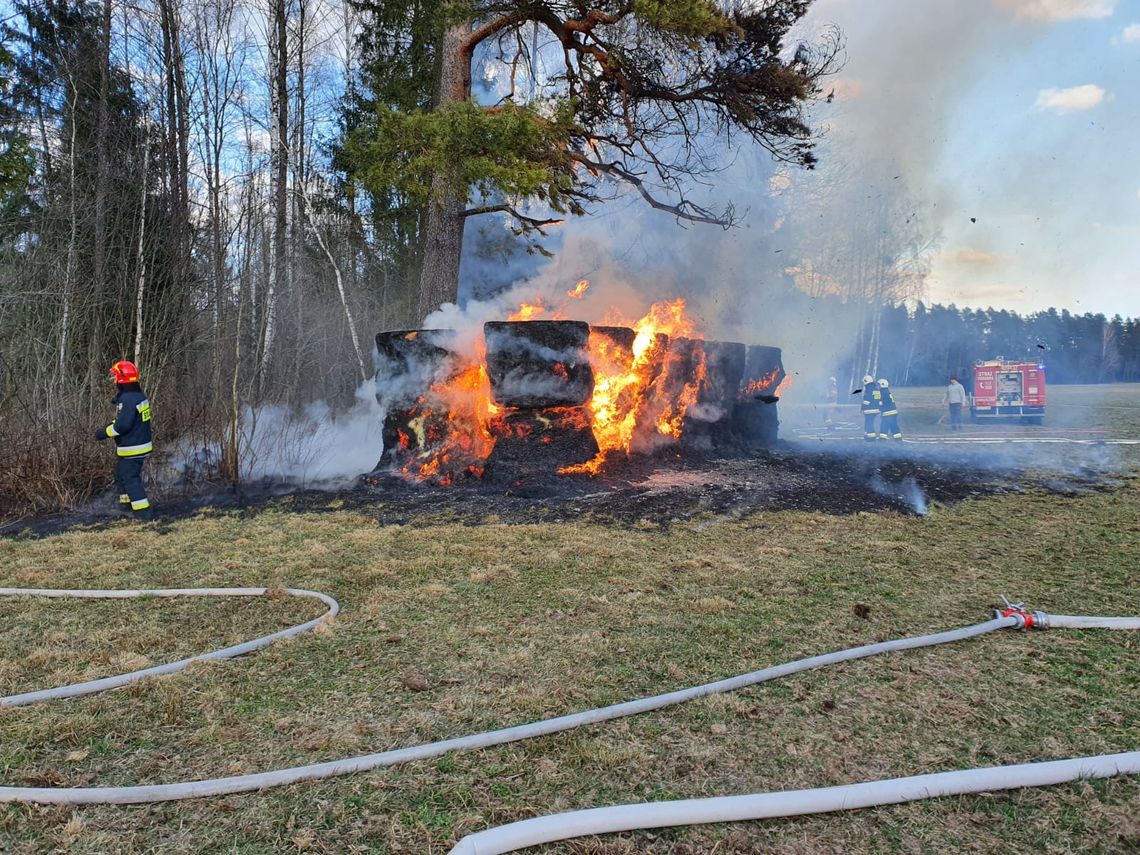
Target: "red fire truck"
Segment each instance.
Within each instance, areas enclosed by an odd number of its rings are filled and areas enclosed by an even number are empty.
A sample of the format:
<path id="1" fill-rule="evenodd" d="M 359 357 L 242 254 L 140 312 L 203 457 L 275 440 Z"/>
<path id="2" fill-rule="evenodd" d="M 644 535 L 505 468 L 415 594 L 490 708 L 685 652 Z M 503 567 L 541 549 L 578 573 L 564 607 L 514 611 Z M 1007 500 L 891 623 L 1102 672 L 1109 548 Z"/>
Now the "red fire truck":
<path id="1" fill-rule="evenodd" d="M 1040 424 L 1044 415 L 1046 399 L 1045 367 L 1043 363 L 1028 361 L 1008 361 L 999 356 L 991 360 L 979 361 L 975 364 L 973 374 L 973 394 L 971 398 L 971 415 L 975 422 L 982 418 L 1019 417 L 1027 423 Z"/>

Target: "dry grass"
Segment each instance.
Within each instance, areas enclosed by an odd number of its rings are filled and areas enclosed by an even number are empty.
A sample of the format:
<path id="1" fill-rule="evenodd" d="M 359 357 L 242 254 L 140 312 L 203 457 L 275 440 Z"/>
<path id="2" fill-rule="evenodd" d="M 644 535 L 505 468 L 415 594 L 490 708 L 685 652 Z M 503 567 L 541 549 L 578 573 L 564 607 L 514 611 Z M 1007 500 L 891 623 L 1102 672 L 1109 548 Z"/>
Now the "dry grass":
<path id="1" fill-rule="evenodd" d="M 329 631 L 128 690 L 0 713 L 0 781 L 5 784 L 113 784 L 150 783 L 263 770 L 468 733 L 699 683 L 813 653 L 984 620 L 1000 591 L 1058 613 L 1140 613 L 1140 487 L 1071 499 L 1040 495 L 998 497 L 935 510 L 929 518 L 768 514 L 675 528 L 620 530 L 593 525 L 380 527 L 358 516 L 263 514 L 183 521 L 163 530 L 122 526 L 34 541 L 0 541 L 0 585 L 68 587 L 287 585 L 327 591 L 345 610 Z M 539 813 L 616 802 L 826 785 L 927 771 L 1134 749 L 1140 744 L 1140 638 L 1123 633 L 1008 633 L 944 648 L 858 662 L 651 714 L 517 745 L 258 794 L 145 807 L 72 809 L 0 806 L 0 852 L 323 852 L 440 853 L 470 830 Z M 1003 851 L 1018 846 L 1060 852 L 1128 852 L 1140 848 L 1140 783 L 1135 778 L 914 804 L 845 815 L 624 835 L 545 848 L 548 853 L 670 853 Z M 316 604 L 266 598 L 253 601 L 0 604 L 0 678 L 6 691 L 106 672 L 126 663 L 167 659 L 275 629 L 316 613 Z"/>

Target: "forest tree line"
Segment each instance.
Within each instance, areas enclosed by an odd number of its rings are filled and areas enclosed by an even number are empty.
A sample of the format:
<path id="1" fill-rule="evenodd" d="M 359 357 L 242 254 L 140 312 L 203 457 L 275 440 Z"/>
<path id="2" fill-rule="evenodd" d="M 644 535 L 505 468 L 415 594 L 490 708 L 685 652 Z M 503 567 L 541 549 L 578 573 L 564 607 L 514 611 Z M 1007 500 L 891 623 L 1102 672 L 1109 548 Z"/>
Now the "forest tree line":
<path id="1" fill-rule="evenodd" d="M 1140 320 L 1091 313 L 1077 314 L 1054 308 L 1023 315 L 1008 310 L 959 308 L 955 306 L 927 305 L 920 301 L 913 309 L 901 305 L 884 308 L 881 326 L 884 342 L 880 350 L 879 376 L 887 377 L 897 385 L 922 386 L 944 385 L 955 375 L 970 390 L 972 385 L 972 367 L 976 361 L 998 358 L 1032 360 L 1045 365 L 1048 383 L 1087 384 L 1140 381 Z"/>

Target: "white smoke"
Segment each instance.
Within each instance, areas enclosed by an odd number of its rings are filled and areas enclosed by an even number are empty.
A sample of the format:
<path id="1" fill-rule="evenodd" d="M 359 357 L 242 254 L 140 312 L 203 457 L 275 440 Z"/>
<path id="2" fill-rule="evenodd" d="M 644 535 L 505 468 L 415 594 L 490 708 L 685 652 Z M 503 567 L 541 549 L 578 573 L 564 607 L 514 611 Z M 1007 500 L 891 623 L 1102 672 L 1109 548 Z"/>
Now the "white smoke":
<path id="1" fill-rule="evenodd" d="M 249 480 L 267 479 L 293 482 L 308 486 L 328 485 L 371 471 L 380 457 L 383 410 L 377 399 L 375 382 L 371 379 L 361 384 L 355 393 L 356 401 L 348 410 L 338 413 L 323 401 L 314 402 L 298 413 L 280 405 L 245 410 L 242 426 L 245 437 L 242 471 L 243 478 Z"/>
<path id="2" fill-rule="evenodd" d="M 372 470 L 380 456 L 383 409 L 377 398 L 375 379 L 368 379 L 356 391 L 354 405 L 339 413 L 323 401 L 313 402 L 299 411 L 278 404 L 244 408 L 238 425 L 239 475 L 243 481 L 268 480 L 308 487 L 334 489 L 343 486 L 345 481 Z M 155 473 L 160 480 L 169 484 L 207 482 L 217 475 L 222 458 L 221 447 L 216 443 L 203 443 L 186 438 L 175 444 L 169 468 Z"/>

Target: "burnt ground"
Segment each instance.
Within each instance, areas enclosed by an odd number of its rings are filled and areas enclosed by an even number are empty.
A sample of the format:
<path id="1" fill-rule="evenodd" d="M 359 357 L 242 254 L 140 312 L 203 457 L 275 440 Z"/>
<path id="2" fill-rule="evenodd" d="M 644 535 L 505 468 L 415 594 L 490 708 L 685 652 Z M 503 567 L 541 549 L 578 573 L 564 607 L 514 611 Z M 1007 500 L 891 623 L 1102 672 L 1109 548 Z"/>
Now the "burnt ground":
<path id="1" fill-rule="evenodd" d="M 252 483 L 240 486 L 196 485 L 169 491 L 156 504 L 157 525 L 201 515 L 252 514 L 268 509 L 287 512 L 334 512 L 348 510 L 373 517 L 380 524 L 431 525 L 449 523 L 476 525 L 489 522 L 516 524 L 588 520 L 616 526 L 661 526 L 714 516 L 737 517 L 760 510 L 793 510 L 841 515 L 863 512 L 925 513 L 930 505 L 949 505 L 973 497 L 1031 490 L 1067 495 L 1118 486 L 1127 476 L 1125 468 L 1099 457 L 1043 468 L 1029 451 L 1023 458 L 1002 457 L 999 466 L 987 451 L 932 449 L 913 445 L 881 447 L 843 441 L 824 448 L 807 443 L 780 443 L 775 450 L 730 456 L 665 454 L 631 459 L 609 467 L 604 477 L 546 475 L 495 483 L 475 479 L 447 487 L 409 481 L 391 473 L 374 473 L 320 489 L 279 482 Z M 0 536 L 41 537 L 84 526 L 102 527 L 120 517 L 111 495 L 69 513 L 19 520 L 0 525 Z"/>

